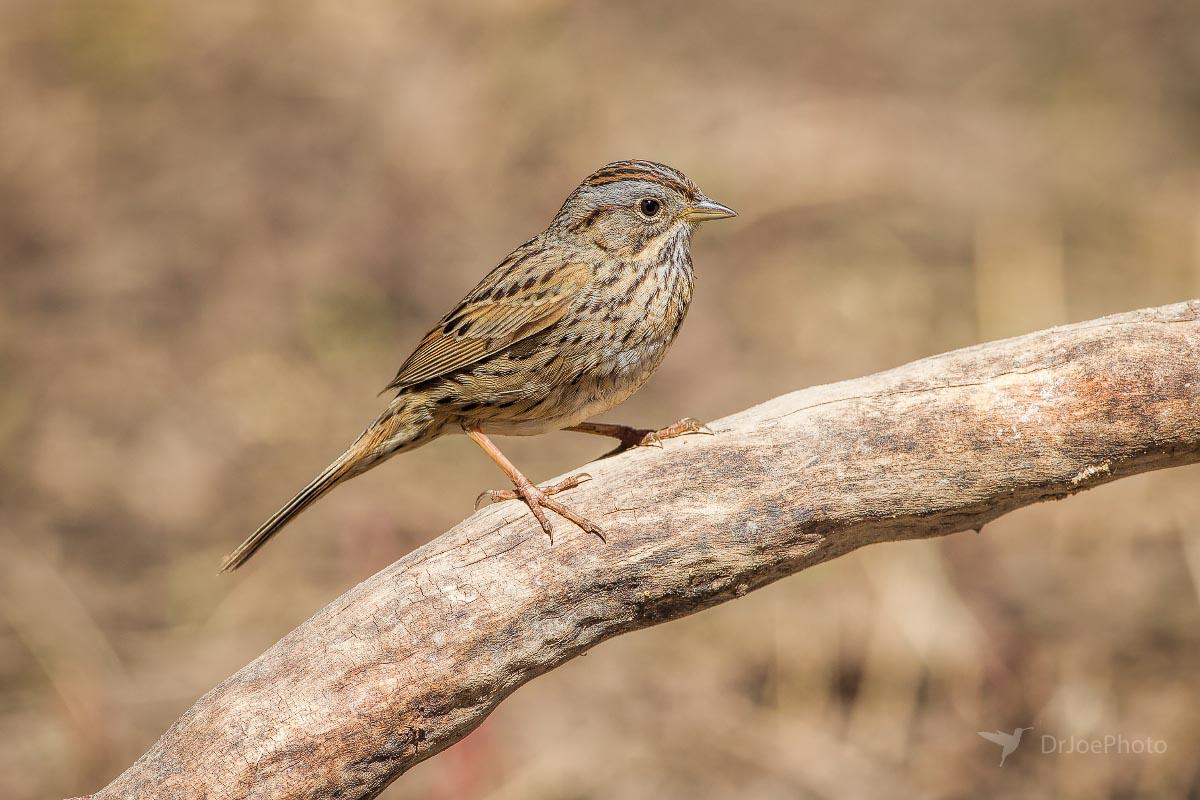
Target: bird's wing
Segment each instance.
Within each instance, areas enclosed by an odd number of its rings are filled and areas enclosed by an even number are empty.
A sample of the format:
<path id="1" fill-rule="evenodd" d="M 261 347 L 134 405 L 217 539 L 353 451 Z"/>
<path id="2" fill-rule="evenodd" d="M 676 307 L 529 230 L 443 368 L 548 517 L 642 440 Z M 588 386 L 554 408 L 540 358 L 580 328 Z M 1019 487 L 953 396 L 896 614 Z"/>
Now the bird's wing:
<path id="1" fill-rule="evenodd" d="M 1003 746 L 1007 744 L 1007 741 L 1010 737 L 1006 734 L 998 732 L 977 732 L 979 736 L 995 744 Z"/>
<path id="2" fill-rule="evenodd" d="M 403 388 L 459 370 L 545 329 L 559 321 L 571 302 L 592 278 L 595 269 L 584 263 L 562 263 L 561 256 L 537 245 L 535 240 L 519 248 L 494 270 L 425 336 L 384 391 Z"/>

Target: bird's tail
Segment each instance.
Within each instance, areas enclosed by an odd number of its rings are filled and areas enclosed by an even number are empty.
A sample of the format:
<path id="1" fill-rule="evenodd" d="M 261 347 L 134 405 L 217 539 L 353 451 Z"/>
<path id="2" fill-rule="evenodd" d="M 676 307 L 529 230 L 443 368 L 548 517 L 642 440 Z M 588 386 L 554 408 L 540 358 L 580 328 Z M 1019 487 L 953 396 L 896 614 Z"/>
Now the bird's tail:
<path id="1" fill-rule="evenodd" d="M 268 519 L 249 537 L 224 559 L 219 572 L 230 572 L 239 568 L 269 540 L 293 519 L 337 485 L 368 470 L 395 453 L 414 446 L 421 426 L 415 424 L 411 414 L 403 413 L 406 409 L 390 409 L 374 423 L 342 454 L 295 496 Z"/>

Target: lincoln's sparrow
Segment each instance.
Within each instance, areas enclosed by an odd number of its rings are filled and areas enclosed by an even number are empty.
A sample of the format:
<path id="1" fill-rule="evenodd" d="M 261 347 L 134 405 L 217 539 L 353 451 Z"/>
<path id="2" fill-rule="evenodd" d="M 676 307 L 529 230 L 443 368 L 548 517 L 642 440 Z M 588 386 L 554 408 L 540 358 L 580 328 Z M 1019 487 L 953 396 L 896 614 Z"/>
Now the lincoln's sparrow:
<path id="1" fill-rule="evenodd" d="M 225 559 L 223 571 L 236 569 L 289 521 L 334 486 L 377 465 L 395 453 L 415 448 L 445 433 L 465 431 L 513 481 L 514 490 L 488 492 L 494 500 L 524 500 L 548 536 L 553 533 L 544 509 L 549 509 L 588 531 L 602 536 L 601 528 L 549 497 L 590 477 L 582 473 L 551 487 L 534 487 L 497 448 L 487 434 L 530 435 L 560 429 L 616 437 L 624 448 L 703 429 L 689 418 L 658 432 L 584 421 L 624 401 L 650 377 L 676 336 L 691 301 L 694 277 L 689 250 L 692 233 L 700 221 L 736 216 L 732 210 L 705 197 L 688 177 L 666 165 L 645 161 L 621 161 L 607 165 L 587 178 L 567 199 L 546 230 L 516 249 L 426 335 L 386 389 L 398 394 L 353 445 Z"/>

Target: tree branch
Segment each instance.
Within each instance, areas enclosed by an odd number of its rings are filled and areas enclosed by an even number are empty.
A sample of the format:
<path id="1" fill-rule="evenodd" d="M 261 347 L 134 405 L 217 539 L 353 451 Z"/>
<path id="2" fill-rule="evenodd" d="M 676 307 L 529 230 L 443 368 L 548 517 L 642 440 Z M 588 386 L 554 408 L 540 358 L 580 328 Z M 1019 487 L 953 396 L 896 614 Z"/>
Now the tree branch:
<path id="1" fill-rule="evenodd" d="M 243 669 L 202 697 L 134 764 L 95 798 L 365 798 L 375 796 L 401 773 L 467 735 L 514 689 L 612 636 L 687 615 L 868 544 L 976 529 L 1008 511 L 1136 473 L 1200 461 L 1200 300 L 1092 321 L 956 351 L 865 378 L 795 392 L 710 424 L 717 434 L 669 441 L 664 449 L 642 448 L 588 466 L 595 479 L 570 493 L 570 505 L 606 527 L 608 545 L 559 521 L 553 547 L 521 505 L 511 502 L 488 507 L 338 598 Z"/>

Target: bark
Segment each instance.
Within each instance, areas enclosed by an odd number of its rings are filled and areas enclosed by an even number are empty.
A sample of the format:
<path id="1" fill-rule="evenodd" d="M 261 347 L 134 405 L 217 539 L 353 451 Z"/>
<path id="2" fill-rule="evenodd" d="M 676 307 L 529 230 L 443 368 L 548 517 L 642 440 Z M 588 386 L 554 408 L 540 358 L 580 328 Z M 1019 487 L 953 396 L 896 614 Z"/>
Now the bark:
<path id="1" fill-rule="evenodd" d="M 712 423 L 715 436 L 694 435 L 622 454 L 585 467 L 595 478 L 562 498 L 606 529 L 607 545 L 557 519 L 553 546 L 520 504 L 508 502 L 486 508 L 341 596 L 236 674 L 200 698 L 140 759 L 94 798 L 372 798 L 404 771 L 464 737 L 515 688 L 615 635 L 682 617 L 871 543 L 936 536 L 974 529 L 1018 507 L 1066 496 L 1126 475 L 1200 461 L 1200 300 L 1082 323 L 948 353 L 865 378 L 798 391 Z"/>

